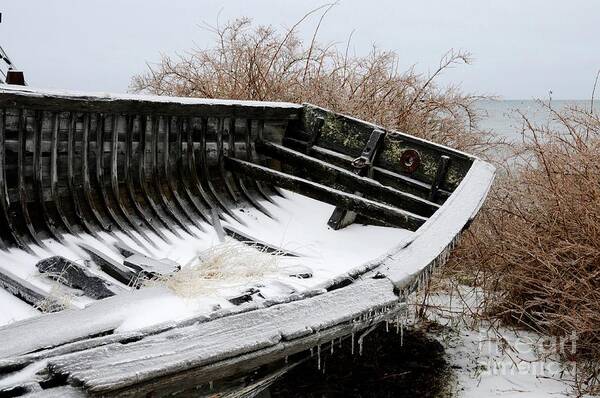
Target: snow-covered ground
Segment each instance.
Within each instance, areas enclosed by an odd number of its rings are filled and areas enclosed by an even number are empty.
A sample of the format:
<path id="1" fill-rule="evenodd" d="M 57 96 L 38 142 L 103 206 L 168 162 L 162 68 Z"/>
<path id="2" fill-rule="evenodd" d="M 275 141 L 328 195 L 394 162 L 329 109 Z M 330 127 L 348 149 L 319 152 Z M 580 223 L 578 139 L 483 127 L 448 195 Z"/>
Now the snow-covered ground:
<path id="1" fill-rule="evenodd" d="M 574 373 L 568 364 L 562 363 L 558 360 L 557 349 L 571 350 L 570 338 L 559 340 L 527 331 L 514 329 L 503 326 L 496 326 L 484 321 L 475 321 L 469 314 L 469 308 L 474 308 L 480 296 L 478 291 L 467 287 L 458 287 L 461 293 L 460 297 L 447 290 L 431 294 L 428 299 L 427 319 L 442 325 L 434 336 L 445 348 L 448 361 L 454 372 L 456 384 L 454 388 L 456 396 L 468 398 L 491 397 L 510 397 L 525 398 L 573 396 Z"/>

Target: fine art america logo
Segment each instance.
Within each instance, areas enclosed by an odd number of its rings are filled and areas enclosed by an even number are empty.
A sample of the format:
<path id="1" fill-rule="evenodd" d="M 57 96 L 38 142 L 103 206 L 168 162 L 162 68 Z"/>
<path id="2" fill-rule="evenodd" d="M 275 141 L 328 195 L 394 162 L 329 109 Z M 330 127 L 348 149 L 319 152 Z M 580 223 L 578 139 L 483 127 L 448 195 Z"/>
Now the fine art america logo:
<path id="1" fill-rule="evenodd" d="M 475 370 L 476 376 L 509 375 L 533 375 L 541 377 L 559 377 L 566 371 L 574 369 L 575 363 L 570 361 L 577 351 L 577 335 L 574 331 L 570 335 L 559 337 L 546 337 L 522 335 L 512 337 L 510 341 L 503 337 L 493 336 L 484 332 L 479 333 L 479 358 Z"/>

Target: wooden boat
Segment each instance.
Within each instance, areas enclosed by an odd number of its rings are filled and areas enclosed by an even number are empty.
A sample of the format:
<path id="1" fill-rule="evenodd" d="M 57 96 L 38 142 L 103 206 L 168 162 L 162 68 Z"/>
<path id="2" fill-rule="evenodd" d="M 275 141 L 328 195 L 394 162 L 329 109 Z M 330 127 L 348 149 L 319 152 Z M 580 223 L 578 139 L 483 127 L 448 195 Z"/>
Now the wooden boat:
<path id="1" fill-rule="evenodd" d="M 0 321 L 0 395 L 79 396 L 197 395 L 236 391 L 234 396 L 251 396 L 283 373 L 290 364 L 341 345 L 355 349 L 375 324 L 397 321 L 406 309 L 406 296 L 426 280 L 434 267 L 444 262 L 457 237 L 479 211 L 492 182 L 495 168 L 474 156 L 308 104 L 76 93 L 0 85 L 0 303 L 6 313 Z M 167 283 L 175 275 L 189 275 L 178 280 L 192 283 L 193 273 L 183 273 L 206 252 L 223 245 L 242 250 L 242 263 L 215 278 L 202 274 L 191 294 L 182 294 Z M 277 263 L 246 276 L 247 268 L 266 258 Z M 203 292 L 204 282 L 217 288 Z"/>

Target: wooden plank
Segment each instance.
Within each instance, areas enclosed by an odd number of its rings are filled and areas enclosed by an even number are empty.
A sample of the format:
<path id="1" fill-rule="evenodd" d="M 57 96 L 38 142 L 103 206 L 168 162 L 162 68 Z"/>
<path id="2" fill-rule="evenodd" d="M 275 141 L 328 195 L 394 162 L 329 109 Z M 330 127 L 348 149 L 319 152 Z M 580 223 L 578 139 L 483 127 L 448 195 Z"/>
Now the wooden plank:
<path id="1" fill-rule="evenodd" d="M 50 111 L 59 111 L 103 113 L 148 114 L 166 114 L 177 116 L 228 117 L 232 115 L 244 115 L 255 118 L 260 117 L 266 120 L 275 120 L 298 119 L 302 110 L 302 106 L 295 104 L 273 102 L 269 103 L 253 101 L 239 101 L 149 96 L 123 95 L 86 95 L 70 93 L 61 93 L 37 91 L 29 89 L 17 89 L 10 87 L 0 87 L 0 107 L 26 107 L 30 109 L 38 109 Z"/>
<path id="2" fill-rule="evenodd" d="M 253 142 L 251 139 L 251 130 L 248 130 L 246 138 L 246 148 L 248 159 L 252 161 L 257 162 L 254 155 L 255 151 L 255 147 L 253 151 Z M 263 198 L 273 203 L 274 203 L 262 182 L 258 181 L 254 181 L 256 189 Z M 257 132 L 255 141 L 262 142 L 263 140 L 265 125 L 265 120 L 261 119 L 257 121 Z"/>
<path id="3" fill-rule="evenodd" d="M 85 268 L 79 264 L 59 256 L 53 256 L 39 261 L 36 266 L 40 273 L 45 274 L 50 278 L 68 287 L 80 290 L 87 296 L 96 299 L 103 299 L 115 295 L 119 290 L 113 286 L 113 291 L 107 281 L 99 277 L 94 275 Z"/>
<path id="4" fill-rule="evenodd" d="M 110 232 L 112 228 L 111 224 L 105 221 L 98 208 L 97 208 L 94 196 L 92 192 L 92 187 L 90 178 L 89 161 L 89 138 L 91 127 L 91 114 L 85 114 L 84 117 L 82 136 L 81 171 L 83 179 L 83 190 L 86 201 L 94 219 L 99 227 L 108 232 Z"/>
<path id="5" fill-rule="evenodd" d="M 107 189 L 107 184 L 105 183 L 104 166 L 104 136 L 106 120 L 107 119 L 105 114 L 96 114 L 96 139 L 95 143 L 96 153 L 96 171 L 95 175 L 96 179 L 96 183 L 100 191 L 100 197 L 104 208 L 112 222 L 125 234 L 137 244 L 141 247 L 144 247 L 144 243 L 134 234 L 131 231 L 123 221 L 114 208 Z M 113 126 L 116 126 L 114 119 L 119 116 L 113 115 Z"/>
<path id="6" fill-rule="evenodd" d="M 125 182 L 129 199 L 133 206 L 135 211 L 142 220 L 144 222 L 149 226 L 152 231 L 158 235 L 161 239 L 167 243 L 171 243 L 170 239 L 165 235 L 154 220 L 153 216 L 147 211 L 145 206 L 138 200 L 134 184 L 136 174 L 133 162 L 133 151 L 134 117 L 128 116 L 126 119 L 126 144 L 124 164 L 125 174 Z"/>
<path id="7" fill-rule="evenodd" d="M 36 390 L 22 396 L 22 398 L 84 398 L 88 396 L 84 391 L 75 387 L 69 386 L 60 386 L 47 389 L 42 389 Z"/>
<path id="8" fill-rule="evenodd" d="M 194 237 L 194 233 L 188 224 L 193 220 L 186 220 L 182 218 L 180 213 L 165 189 L 166 181 L 162 174 L 162 169 L 159 165 L 158 155 L 160 142 L 161 124 L 164 124 L 164 119 L 156 114 L 151 117 L 151 169 L 150 176 L 154 183 L 154 189 L 158 194 L 163 211 L 171 218 L 185 231 Z M 168 162 L 168 146 L 164 151 L 165 160 Z M 165 129 L 164 133 L 168 143 L 168 131 Z"/>
<path id="9" fill-rule="evenodd" d="M 23 109 L 19 109 L 18 130 L 19 148 L 17 161 L 18 173 L 18 187 L 21 215 L 30 236 L 37 245 L 46 249 L 46 247 L 39 238 L 35 230 L 29 211 L 27 203 L 28 203 L 26 184 L 25 165 L 25 152 L 27 137 L 26 131 L 27 125 L 26 111 Z"/>
<path id="10" fill-rule="evenodd" d="M 261 186 L 259 182 L 253 179 L 246 179 L 242 176 L 238 176 L 237 182 L 243 194 L 252 205 L 264 214 L 271 218 L 275 217 L 261 204 L 258 201 L 253 193 L 253 191 L 257 192 L 266 198 L 263 187 Z M 249 161 L 253 161 L 252 140 L 252 119 L 246 119 L 246 131 L 244 136 L 245 148 L 245 160 Z M 263 135 L 261 132 L 265 122 L 257 121 L 257 136 Z"/>
<path id="11" fill-rule="evenodd" d="M 434 181 L 437 165 L 441 156 L 446 155 L 452 159 L 446 177 L 441 185 L 443 189 L 453 191 L 460 182 L 469 169 L 473 161 L 473 157 L 459 151 L 399 132 L 384 129 L 379 126 L 348 116 L 336 113 L 313 105 L 305 104 L 303 116 L 304 129 L 308 129 L 315 124 L 316 118 L 323 117 L 325 121 L 321 134 L 317 142 L 319 146 L 348 155 L 353 159 L 357 157 L 365 146 L 373 129 L 380 129 L 386 132 L 382 146 L 374 165 L 431 185 Z M 408 166 L 401 161 L 402 155 L 407 150 L 415 151 L 420 160 L 415 166 Z"/>
<path id="12" fill-rule="evenodd" d="M 113 343 L 125 344 L 178 327 L 185 327 L 255 310 L 255 307 L 239 306 L 229 310 L 218 311 L 210 316 L 200 315 L 177 322 L 170 321 L 131 332 L 104 335 L 105 326 L 90 330 L 89 325 L 96 322 L 104 326 L 108 322 L 123 322 L 131 305 L 138 305 L 148 298 L 152 299 L 156 297 L 151 288 L 134 291 L 96 302 L 81 310 L 73 311 L 69 309 L 67 314 L 45 318 L 36 317 L 0 328 L 0 339 L 18 342 L 10 346 L 0 346 L 0 372 L 9 372 L 40 360 L 85 350 Z M 265 307 L 289 303 L 323 294 L 322 288 L 290 296 L 277 298 L 264 302 Z M 67 333 L 60 333 L 61 326 L 65 323 L 67 318 L 72 326 Z M 116 317 L 121 320 L 106 320 L 107 315 L 111 318 Z M 53 333 L 45 333 L 46 329 Z"/>
<path id="13" fill-rule="evenodd" d="M 205 214 L 206 220 L 210 223 L 212 223 L 211 219 L 209 215 L 212 209 L 217 209 L 217 205 L 213 201 L 213 200 L 203 186 L 197 170 L 197 165 L 194 147 L 194 128 L 192 122 L 189 118 L 186 118 L 182 126 L 182 133 L 185 133 L 186 137 L 186 161 L 181 164 L 181 171 L 186 192 L 189 198 L 197 198 L 196 192 L 203 201 L 202 205 L 199 201 L 191 199 L 200 213 Z M 206 211 L 203 210 L 203 206 L 207 207 Z"/>
<path id="14" fill-rule="evenodd" d="M 59 194 L 58 183 L 58 151 L 59 139 L 60 119 L 58 111 L 52 114 L 52 125 L 50 173 L 50 195 L 61 221 L 63 225 L 70 234 L 75 234 L 74 228 L 72 226 L 64 211 Z"/>
<path id="15" fill-rule="evenodd" d="M 175 178 L 181 185 L 187 199 L 192 205 L 194 210 L 201 218 L 201 219 L 210 224 L 211 220 L 209 212 L 205 206 L 200 200 L 205 200 L 203 192 L 199 192 L 199 197 L 191 191 L 194 190 L 188 181 L 192 179 L 189 168 L 191 162 L 190 159 L 190 153 L 192 157 L 193 155 L 192 145 L 187 141 L 186 158 L 184 159 L 182 151 L 184 128 L 188 126 L 189 121 L 181 118 L 178 118 L 176 122 L 176 133 L 175 146 L 176 156 Z M 185 130 L 187 140 L 192 137 Z M 178 185 L 173 181 L 174 188 Z M 176 188 L 174 191 L 177 192 Z"/>
<path id="16" fill-rule="evenodd" d="M 265 142 L 256 142 L 256 147 L 259 152 L 277 159 L 283 163 L 289 164 L 302 170 L 306 170 L 306 178 L 316 182 L 330 186 L 334 184 L 341 186 L 348 192 L 360 191 L 365 198 L 386 203 L 425 217 L 429 217 L 439 209 L 439 205 L 415 195 L 403 192 L 397 189 L 383 185 L 370 178 L 361 176 L 347 170 L 275 143 Z"/>
<path id="17" fill-rule="evenodd" d="M 0 123 L 0 214 L 2 217 L 6 227 L 7 232 L 11 235 L 15 243 L 21 248 L 31 253 L 31 250 L 15 228 L 13 217 L 9 214 L 10 204 L 10 199 L 8 191 L 6 176 L 6 154 L 5 150 L 6 120 L 6 110 L 2 108 L 0 115 L 1 118 Z"/>
<path id="18" fill-rule="evenodd" d="M 234 203 L 238 203 L 239 199 L 235 190 L 232 182 L 231 173 L 225 170 L 224 164 L 224 160 L 225 151 L 224 146 L 225 122 L 224 118 L 219 118 L 217 125 L 216 137 L 217 151 L 217 163 L 221 179 L 223 180 L 226 191 L 230 198 Z M 231 156 L 231 154 L 229 153 L 226 155 Z M 228 129 L 228 137 L 230 133 Z"/>
<path id="19" fill-rule="evenodd" d="M 191 236 L 195 236 L 195 234 L 186 222 L 181 218 L 174 205 L 167 196 L 166 192 L 165 192 L 158 165 L 158 149 L 161 119 L 159 116 L 153 115 L 151 118 L 151 163 L 150 178 L 154 183 L 154 189 L 158 194 L 162 209 L 170 219 L 174 220 L 181 228 Z"/>
<path id="20" fill-rule="evenodd" d="M 172 134 L 172 127 L 173 121 L 171 117 L 166 117 L 166 127 L 164 132 L 163 145 L 163 166 L 161 171 L 161 179 L 165 181 L 170 193 L 175 200 L 177 206 L 191 223 L 197 227 L 200 231 L 204 231 L 201 221 L 196 217 L 188 207 L 179 193 L 178 186 L 178 174 L 171 171 L 171 161 L 170 157 L 171 147 L 170 138 Z M 179 134 L 176 143 L 175 160 L 178 164 L 181 160 L 181 135 Z"/>
<path id="21" fill-rule="evenodd" d="M 198 386 L 209 384 L 237 375 L 248 374 L 261 366 L 277 364 L 284 367 L 288 357 L 303 352 L 307 352 L 306 358 L 310 358 L 308 351 L 318 350 L 321 345 L 324 349 L 333 342 L 348 337 L 380 322 L 392 319 L 404 311 L 405 305 L 399 304 L 379 315 L 375 315 L 371 318 L 367 317 L 354 319 L 352 323 L 345 323 L 290 341 L 282 341 L 275 345 L 261 350 L 255 351 L 209 365 L 193 368 L 170 375 L 155 378 L 149 381 L 120 389 L 115 391 L 111 391 L 111 395 L 118 397 L 131 397 L 140 396 L 151 393 L 170 395 L 174 390 L 180 391 L 184 389 L 194 389 Z"/>
<path id="22" fill-rule="evenodd" d="M 33 146 L 33 182 L 35 195 L 34 196 L 39 206 L 46 228 L 55 239 L 60 242 L 64 241 L 64 238 L 57 228 L 50 214 L 44 198 L 44 186 L 42 178 L 42 164 L 41 160 L 42 154 L 42 148 L 41 144 L 43 139 L 42 134 L 44 114 L 40 111 L 37 111 L 34 116 L 32 148 Z"/>
<path id="23" fill-rule="evenodd" d="M 377 166 L 373 166 L 373 179 L 385 185 L 388 185 L 404 192 L 413 194 L 421 197 L 427 199 L 431 190 L 431 185 L 427 183 L 412 178 Z M 352 169 L 352 157 L 318 146 L 312 146 L 308 151 L 309 155 L 330 164 L 348 169 Z M 450 196 L 450 192 L 439 189 L 439 199 L 436 203 L 441 203 Z M 287 139 L 283 141 L 291 141 Z"/>
<path id="24" fill-rule="evenodd" d="M 342 206 L 347 209 L 382 222 L 415 231 L 425 222 L 426 218 L 400 209 L 328 187 L 320 184 L 238 159 L 226 158 L 226 165 L 234 172 L 276 185 L 330 204 Z"/>
<path id="25" fill-rule="evenodd" d="M 157 293 L 155 289 L 142 289 L 116 295 L 93 303 L 83 309 L 68 309 L 60 312 L 38 317 L 30 318 L 0 327 L 0 341 L 10 341 L 11 344 L 0 344 L 0 358 L 9 362 L 15 363 L 15 357 L 22 355 L 30 356 L 29 360 L 36 360 L 75 351 L 84 349 L 111 341 L 125 342 L 137 336 L 143 335 L 142 331 L 111 335 L 112 331 L 117 328 L 126 320 L 128 315 L 146 301 L 156 299 Z M 7 365 L 0 362 L 0 366 Z M 174 327 L 172 322 L 169 327 Z"/>
<path id="26" fill-rule="evenodd" d="M 368 314 L 375 314 L 394 308 L 398 300 L 389 281 L 385 279 L 371 279 L 358 282 L 345 288 L 304 300 L 223 318 L 209 322 L 171 330 L 125 345 L 109 345 L 67 356 L 49 359 L 49 370 L 66 375 L 76 383 L 81 383 L 93 393 L 104 393 L 171 374 L 176 374 L 186 370 L 208 365 L 277 345 L 282 342 L 300 339 L 345 323 L 353 326 L 352 320 Z"/>
<path id="27" fill-rule="evenodd" d="M 439 160 L 434 181 L 431 187 L 430 195 L 429 199 L 434 201 L 438 195 L 438 192 L 446 176 L 448 170 L 448 166 L 451 160 L 447 155 L 442 155 Z"/>
<path id="28" fill-rule="evenodd" d="M 232 210 L 217 191 L 212 182 L 210 171 L 207 159 L 207 145 L 208 123 L 208 118 L 201 118 L 201 127 L 200 131 L 194 131 L 200 134 L 200 146 L 198 151 L 201 177 L 200 181 L 206 186 L 205 191 L 210 194 L 213 202 L 217 204 L 219 208 L 236 221 L 240 223 L 244 224 L 238 216 L 234 214 Z"/>
<path id="29" fill-rule="evenodd" d="M 0 286 L 10 293 L 31 306 L 35 306 L 48 297 L 48 295 L 41 289 L 18 277 L 7 270 L 3 269 L 0 269 Z"/>
<path id="30" fill-rule="evenodd" d="M 116 203 L 118 208 L 128 224 L 146 241 L 153 247 L 158 248 L 156 244 L 146 233 L 125 206 L 121 196 L 119 184 L 118 161 L 118 155 L 119 133 L 118 129 L 119 121 L 118 115 L 113 115 L 110 144 L 110 185 L 113 199 Z M 125 120 L 126 129 L 128 120 Z"/>
<path id="31" fill-rule="evenodd" d="M 147 138 L 147 117 L 144 115 L 140 115 L 140 124 L 139 131 L 140 133 L 138 150 L 139 154 L 138 180 L 143 194 L 143 198 L 149 205 L 152 212 L 164 226 L 177 236 L 177 237 L 182 238 L 182 237 L 178 230 L 173 227 L 170 221 L 163 215 L 159 209 L 159 207 L 152 196 L 151 196 L 149 187 L 147 183 L 146 166 Z"/>
<path id="32" fill-rule="evenodd" d="M 260 240 L 248 235 L 241 231 L 233 227 L 229 226 L 224 226 L 223 228 L 225 233 L 232 238 L 248 245 L 256 248 L 261 251 L 272 254 L 295 257 L 301 257 L 301 255 L 292 251 L 276 246 L 270 244 Z"/>
<path id="33" fill-rule="evenodd" d="M 359 176 L 368 177 L 372 177 L 372 164 L 377 155 L 380 146 L 386 133 L 381 130 L 374 128 L 367 143 L 360 156 L 352 161 L 352 167 L 353 165 L 352 173 Z M 333 230 L 338 230 L 347 226 L 355 222 L 357 214 L 354 212 L 346 210 L 340 207 L 336 207 L 329 219 L 328 224 Z M 352 191 L 359 196 L 366 196 L 360 191 Z M 421 214 L 415 211 L 414 210 L 415 214 Z"/>
<path id="34" fill-rule="evenodd" d="M 84 250 L 100 268 L 104 272 L 125 285 L 129 285 L 136 281 L 138 275 L 130 269 L 121 264 L 99 250 L 85 243 L 78 243 L 78 246 Z"/>
<path id="35" fill-rule="evenodd" d="M 84 229 L 93 236 L 98 237 L 96 229 L 88 220 L 85 214 L 84 214 L 75 180 L 75 138 L 77 123 L 77 115 L 72 112 L 69 115 L 68 138 L 68 163 L 67 167 L 68 181 L 68 188 L 75 211 L 76 216 L 80 224 L 83 225 Z"/>

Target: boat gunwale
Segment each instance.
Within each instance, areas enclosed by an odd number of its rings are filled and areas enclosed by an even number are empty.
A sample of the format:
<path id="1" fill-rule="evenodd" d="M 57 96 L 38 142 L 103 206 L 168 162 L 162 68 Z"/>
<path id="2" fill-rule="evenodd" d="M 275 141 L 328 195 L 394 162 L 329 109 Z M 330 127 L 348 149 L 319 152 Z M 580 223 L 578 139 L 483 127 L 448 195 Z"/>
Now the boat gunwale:
<path id="1" fill-rule="evenodd" d="M 0 107 L 14 107 L 18 101 L 20 107 L 25 107 L 36 110 L 67 112 L 69 111 L 82 112 L 136 113 L 178 116 L 205 116 L 210 117 L 235 116 L 260 118 L 266 120 L 282 120 L 297 119 L 303 109 L 302 105 L 286 102 L 268 102 L 245 100 L 236 100 L 201 98 L 160 96 L 136 94 L 90 93 L 64 90 L 39 89 L 28 87 L 9 85 L 0 85 Z"/>

